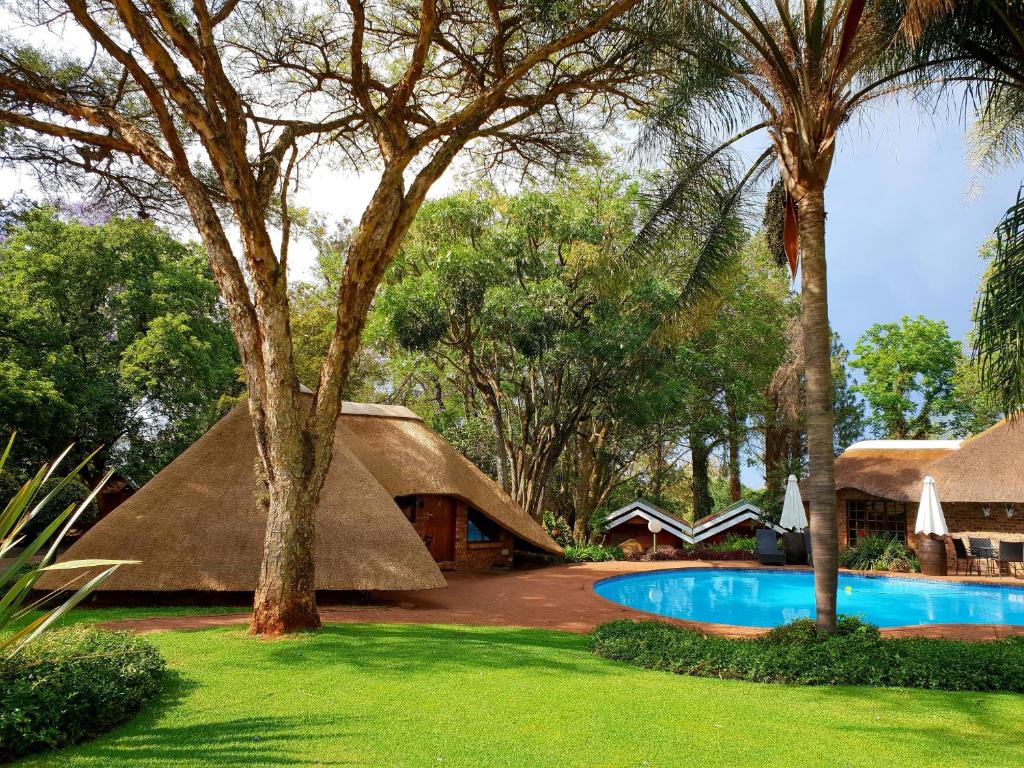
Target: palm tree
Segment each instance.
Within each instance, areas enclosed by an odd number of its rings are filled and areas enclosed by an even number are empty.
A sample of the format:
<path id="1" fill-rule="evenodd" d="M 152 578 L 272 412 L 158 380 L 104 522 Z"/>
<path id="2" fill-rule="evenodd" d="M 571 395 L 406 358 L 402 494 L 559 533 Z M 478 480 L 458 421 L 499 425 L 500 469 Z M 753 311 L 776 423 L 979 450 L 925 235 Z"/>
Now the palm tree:
<path id="1" fill-rule="evenodd" d="M 802 325 L 805 372 L 810 515 L 815 565 L 815 586 L 818 630 L 828 632 L 835 630 L 838 546 L 834 477 L 832 388 L 825 249 L 825 196 L 839 132 L 865 102 L 907 86 L 908 72 L 922 65 L 906 59 L 898 8 L 889 2 L 860 0 L 772 0 L 754 4 L 747 0 L 704 0 L 687 4 L 679 14 L 666 50 L 676 61 L 666 94 L 650 118 L 639 143 L 645 147 L 668 148 L 672 164 L 682 169 L 664 195 L 638 240 L 642 247 L 651 247 L 675 227 L 677 201 L 712 159 L 719 162 L 726 148 L 751 135 L 766 133 L 770 143 L 742 177 L 748 185 L 761 178 L 776 163 L 785 189 L 785 248 L 794 276 L 801 263 Z"/>
<path id="2" fill-rule="evenodd" d="M 922 60 L 931 59 L 945 62 L 941 70 L 947 82 L 966 83 L 977 108 L 977 119 L 971 131 L 975 162 L 986 171 L 1021 162 L 1024 157 L 1024 6 L 1016 0 L 909 0 L 903 29 L 916 47 L 915 55 Z M 1024 186 L 996 229 L 994 255 L 986 274 L 976 308 L 975 355 L 980 362 L 983 384 L 995 394 L 1008 414 L 1024 411 Z"/>

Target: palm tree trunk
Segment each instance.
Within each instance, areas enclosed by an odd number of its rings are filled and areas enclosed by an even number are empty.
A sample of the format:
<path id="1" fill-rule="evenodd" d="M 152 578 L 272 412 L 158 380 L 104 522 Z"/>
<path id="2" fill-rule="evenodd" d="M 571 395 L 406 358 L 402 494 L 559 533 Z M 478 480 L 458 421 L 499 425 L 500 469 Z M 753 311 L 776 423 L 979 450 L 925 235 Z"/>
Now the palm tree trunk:
<path id="1" fill-rule="evenodd" d="M 826 275 L 824 189 L 814 189 L 799 200 L 799 237 L 802 268 L 802 318 L 805 360 L 807 437 L 809 461 L 809 480 L 810 526 L 814 556 L 815 592 L 818 630 L 824 632 L 834 632 L 836 625 L 836 609 L 838 566 L 838 530 L 835 506 L 832 382 Z"/>

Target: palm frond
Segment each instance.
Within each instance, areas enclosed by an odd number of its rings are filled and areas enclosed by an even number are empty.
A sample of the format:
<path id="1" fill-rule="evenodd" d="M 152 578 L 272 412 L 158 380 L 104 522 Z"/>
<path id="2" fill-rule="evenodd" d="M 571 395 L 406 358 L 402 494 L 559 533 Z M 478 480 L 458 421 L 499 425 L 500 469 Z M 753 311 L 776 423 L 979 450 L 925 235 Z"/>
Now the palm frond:
<path id="1" fill-rule="evenodd" d="M 708 151 L 694 150 L 689 162 L 678 168 L 670 183 L 650 194 L 650 215 L 623 253 L 623 258 L 653 258 L 664 248 L 681 248 L 689 254 L 688 268 L 681 283 L 674 313 L 676 317 L 691 310 L 699 303 L 716 296 L 722 277 L 734 264 L 749 233 L 745 225 L 749 218 L 746 203 L 748 190 L 760 181 L 771 165 L 774 150 L 770 148 L 764 151 L 742 176 L 735 172 L 733 159 L 724 154 L 727 144 Z"/>
<path id="2" fill-rule="evenodd" d="M 1008 414 L 1019 414 L 1024 408 L 1024 187 L 1021 188 L 1014 204 L 1008 209 L 996 230 L 995 254 L 988 270 L 975 311 L 976 330 L 974 356 L 980 363 L 982 384 L 995 395 Z"/>

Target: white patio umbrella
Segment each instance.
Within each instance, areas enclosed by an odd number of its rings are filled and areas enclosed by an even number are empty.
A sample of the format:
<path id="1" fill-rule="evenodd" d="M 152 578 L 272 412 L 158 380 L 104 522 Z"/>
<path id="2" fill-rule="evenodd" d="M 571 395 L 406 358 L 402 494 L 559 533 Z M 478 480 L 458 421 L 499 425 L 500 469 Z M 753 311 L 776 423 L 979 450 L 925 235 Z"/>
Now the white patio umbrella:
<path id="1" fill-rule="evenodd" d="M 804 530 L 808 524 L 796 477 L 791 474 L 788 479 L 780 525 L 783 528 L 799 532 Z"/>
<path id="2" fill-rule="evenodd" d="M 941 505 L 938 496 L 934 479 L 930 476 L 925 476 L 922 493 L 915 525 L 915 533 L 942 536 L 947 534 L 948 530 Z"/>

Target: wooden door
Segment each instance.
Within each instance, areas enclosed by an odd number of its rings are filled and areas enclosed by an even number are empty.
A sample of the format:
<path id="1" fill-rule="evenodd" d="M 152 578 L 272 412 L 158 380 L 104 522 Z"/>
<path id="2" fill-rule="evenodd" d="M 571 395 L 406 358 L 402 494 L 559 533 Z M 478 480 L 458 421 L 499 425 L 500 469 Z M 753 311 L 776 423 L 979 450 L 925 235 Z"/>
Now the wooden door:
<path id="1" fill-rule="evenodd" d="M 449 562 L 454 561 L 455 515 L 455 503 L 454 499 L 441 496 L 427 496 L 422 498 L 423 506 L 418 509 L 418 514 L 424 516 L 423 537 L 432 556 L 438 562 Z"/>

